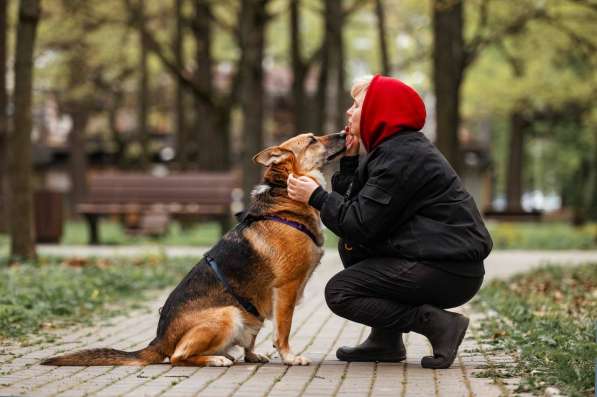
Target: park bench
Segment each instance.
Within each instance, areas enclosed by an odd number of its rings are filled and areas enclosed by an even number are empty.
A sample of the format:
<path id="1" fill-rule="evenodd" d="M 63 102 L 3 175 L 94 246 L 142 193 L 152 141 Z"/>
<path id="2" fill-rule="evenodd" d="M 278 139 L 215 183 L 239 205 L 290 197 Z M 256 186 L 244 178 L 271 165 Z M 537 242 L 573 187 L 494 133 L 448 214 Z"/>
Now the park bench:
<path id="1" fill-rule="evenodd" d="M 232 172 L 195 172 L 158 176 L 136 173 L 111 172 L 95 174 L 89 178 L 86 198 L 77 204 L 77 212 L 85 216 L 88 223 L 90 244 L 98 244 L 100 239 L 98 225 L 100 216 L 121 216 L 130 227 L 138 233 L 151 234 L 159 234 L 165 232 L 170 217 L 198 220 L 212 219 L 220 222 L 222 234 L 231 226 L 231 213 L 232 191 L 240 185 L 240 179 Z"/>

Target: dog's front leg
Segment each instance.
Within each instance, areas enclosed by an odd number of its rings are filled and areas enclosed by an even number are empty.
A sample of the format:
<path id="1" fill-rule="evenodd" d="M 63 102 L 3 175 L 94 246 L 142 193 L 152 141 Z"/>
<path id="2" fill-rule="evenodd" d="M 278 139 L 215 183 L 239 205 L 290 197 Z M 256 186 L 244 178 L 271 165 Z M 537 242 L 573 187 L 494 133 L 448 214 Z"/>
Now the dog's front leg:
<path id="1" fill-rule="evenodd" d="M 275 329 L 274 345 L 277 349 L 284 363 L 288 365 L 308 365 L 309 361 L 306 357 L 294 355 L 290 349 L 289 344 L 289 338 L 295 304 L 296 304 L 297 294 L 301 284 L 300 279 L 288 283 L 274 290 Z"/>

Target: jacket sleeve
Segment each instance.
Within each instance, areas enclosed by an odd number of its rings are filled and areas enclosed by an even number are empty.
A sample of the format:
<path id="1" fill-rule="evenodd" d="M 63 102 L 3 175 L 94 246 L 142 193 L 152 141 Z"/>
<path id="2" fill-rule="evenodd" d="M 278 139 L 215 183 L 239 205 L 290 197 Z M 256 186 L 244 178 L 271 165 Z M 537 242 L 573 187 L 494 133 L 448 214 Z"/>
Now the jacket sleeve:
<path id="1" fill-rule="evenodd" d="M 342 195 L 345 195 L 352 181 L 359 162 L 359 156 L 347 156 L 340 159 L 340 169 L 338 172 L 334 173 L 331 180 L 332 184 L 332 190 Z"/>
<path id="2" fill-rule="evenodd" d="M 316 201 L 319 206 L 322 222 L 337 235 L 353 243 L 368 243 L 377 241 L 380 235 L 386 234 L 395 227 L 398 218 L 405 219 L 409 218 L 411 214 L 404 214 L 409 209 L 414 212 L 413 206 L 407 204 L 422 183 L 421 178 L 409 178 L 409 174 L 414 165 L 407 158 L 392 158 L 392 156 L 382 154 L 368 163 L 369 177 L 362 189 L 352 199 L 346 199 L 336 192 L 325 193 L 325 199 L 320 191 Z"/>

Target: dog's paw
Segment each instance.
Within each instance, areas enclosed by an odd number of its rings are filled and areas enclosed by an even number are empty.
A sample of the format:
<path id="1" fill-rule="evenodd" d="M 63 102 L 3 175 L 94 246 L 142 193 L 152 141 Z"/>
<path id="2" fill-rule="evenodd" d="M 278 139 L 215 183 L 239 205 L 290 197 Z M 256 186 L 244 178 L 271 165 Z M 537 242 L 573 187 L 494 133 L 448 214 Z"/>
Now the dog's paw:
<path id="1" fill-rule="evenodd" d="M 260 354 L 252 352 L 251 353 L 245 354 L 244 361 L 248 363 L 267 363 L 269 362 L 269 358 L 267 356 Z"/>
<path id="2" fill-rule="evenodd" d="M 310 360 L 307 358 L 303 356 L 296 356 L 293 354 L 287 354 L 283 359 L 284 364 L 289 365 L 299 365 L 303 366 L 308 365 L 310 364 Z"/>
<path id="3" fill-rule="evenodd" d="M 234 363 L 233 361 L 223 356 L 213 356 L 208 360 L 207 365 L 207 366 L 218 367 L 228 367 L 233 365 Z"/>

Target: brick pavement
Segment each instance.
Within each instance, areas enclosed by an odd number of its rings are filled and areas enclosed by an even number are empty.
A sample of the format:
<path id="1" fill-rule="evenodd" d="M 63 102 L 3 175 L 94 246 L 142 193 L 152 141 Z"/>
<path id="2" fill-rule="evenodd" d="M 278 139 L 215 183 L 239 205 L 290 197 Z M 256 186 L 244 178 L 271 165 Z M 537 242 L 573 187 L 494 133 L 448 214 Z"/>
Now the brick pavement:
<path id="1" fill-rule="evenodd" d="M 138 310 L 129 316 L 110 319 L 95 327 L 82 327 L 59 331 L 55 342 L 24 346 L 13 343 L 5 343 L 0 346 L 0 395 L 55 396 L 220 396 L 452 396 L 510 396 L 517 383 L 516 379 L 503 380 L 495 385 L 490 379 L 478 377 L 492 368 L 512 364 L 511 357 L 488 351 L 487 347 L 478 343 L 474 325 L 479 325 L 482 319 L 480 314 L 470 312 L 467 306 L 457 309 L 472 317 L 472 325 L 462 345 L 457 359 L 451 368 L 446 370 L 428 370 L 420 367 L 420 358 L 432 351 L 424 337 L 413 333 L 404 336 L 408 354 L 405 363 L 345 363 L 335 359 L 335 349 L 344 344 L 354 344 L 364 339 L 369 331 L 363 325 L 349 322 L 332 314 L 323 302 L 323 288 L 326 282 L 339 268 L 339 259 L 333 251 L 328 251 L 306 289 L 303 301 L 298 307 L 294 317 L 291 345 L 295 352 L 303 354 L 312 360 L 311 366 L 289 367 L 282 364 L 271 346 L 271 322 L 267 322 L 257 339 L 257 352 L 268 354 L 272 360 L 267 364 L 248 364 L 240 362 L 229 368 L 212 368 L 175 367 L 165 364 L 142 367 L 53 367 L 37 365 L 41 359 L 59 353 L 94 347 L 111 347 L 128 350 L 138 349 L 146 345 L 155 333 L 157 321 L 157 309 L 163 302 L 165 295 L 149 304 L 149 310 Z"/>

